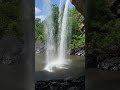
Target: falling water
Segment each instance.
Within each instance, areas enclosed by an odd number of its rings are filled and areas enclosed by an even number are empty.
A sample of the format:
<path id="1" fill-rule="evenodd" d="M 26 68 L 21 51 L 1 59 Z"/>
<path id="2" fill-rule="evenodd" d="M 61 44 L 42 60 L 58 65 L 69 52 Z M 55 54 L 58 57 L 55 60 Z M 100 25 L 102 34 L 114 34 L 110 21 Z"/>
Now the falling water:
<path id="1" fill-rule="evenodd" d="M 52 9 L 50 0 L 44 0 L 44 3 L 46 7 L 44 7 L 44 13 L 45 11 L 47 15 L 48 14 L 49 17 L 46 20 L 44 24 L 45 30 L 45 39 L 46 43 L 45 41 L 46 51 L 46 63 L 45 70 L 50 71 L 48 72 L 52 72 L 54 67 L 59 68 L 65 68 L 65 64 L 67 64 L 66 57 L 67 41 L 67 36 L 68 32 L 67 27 L 67 23 L 68 17 L 67 19 L 68 13 L 68 9 L 70 1 L 71 0 L 66 0 L 65 6 L 64 8 L 63 15 L 62 13 L 63 7 L 62 9 L 63 3 L 64 0 L 60 0 L 59 11 L 59 17 L 58 24 L 59 22 L 58 38 L 58 42 L 55 43 L 54 31 L 53 20 L 52 13 Z M 58 43 L 57 51 L 56 49 L 56 43 Z"/>
<path id="2" fill-rule="evenodd" d="M 62 9 L 61 7 L 59 18 L 59 27 L 62 27 L 58 29 L 60 30 L 59 31 L 60 35 L 59 33 L 59 37 L 58 41 L 59 39 L 58 53 L 58 59 L 61 63 L 62 65 L 61 66 L 63 67 L 65 63 L 66 65 L 67 60 L 66 62 L 66 54 L 67 50 L 66 52 L 67 48 L 67 43 L 68 45 L 67 40 L 67 35 L 68 37 L 67 33 L 68 35 L 67 25 L 68 17 L 67 19 L 68 15 L 68 9 L 70 1 L 71 0 L 66 0 L 65 8 L 64 9 L 63 16 L 62 16 L 61 15 L 62 11 Z M 62 17 L 62 18 L 62 22 L 61 19 L 61 18 Z"/>
<path id="3" fill-rule="evenodd" d="M 53 39 L 55 39 L 54 34 L 54 29 L 53 22 L 52 11 L 51 0 L 44 0 L 44 10 L 43 10 L 46 15 L 48 15 L 48 16 L 44 23 L 45 35 L 45 39 L 46 53 L 46 63 L 45 70 L 52 72 L 52 68 L 51 63 L 54 59 L 55 57 L 55 52 L 56 54 L 55 50 L 56 52 L 55 48 L 56 48 L 55 44 L 55 40 Z"/>
<path id="4" fill-rule="evenodd" d="M 63 4 L 64 6 L 63 1 L 65 0 L 60 0 L 59 9 L 59 17 L 58 22 L 59 26 L 58 30 L 59 28 L 58 33 L 58 40 L 59 42 L 59 38 L 61 33 L 62 19 L 63 15 L 62 14 Z M 58 44 L 59 44 L 59 43 L 58 42 Z"/>

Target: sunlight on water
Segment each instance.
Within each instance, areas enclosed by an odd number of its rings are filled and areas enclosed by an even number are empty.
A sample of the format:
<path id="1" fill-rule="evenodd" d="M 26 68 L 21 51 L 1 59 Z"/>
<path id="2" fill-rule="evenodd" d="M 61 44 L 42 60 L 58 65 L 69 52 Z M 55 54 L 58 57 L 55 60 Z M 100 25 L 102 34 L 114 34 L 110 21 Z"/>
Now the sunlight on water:
<path id="1" fill-rule="evenodd" d="M 69 60 L 65 60 L 63 63 L 63 60 L 59 59 L 61 60 L 54 60 L 52 63 L 51 61 L 48 65 L 47 63 L 46 67 L 43 69 L 50 72 L 54 72 L 56 68 L 57 69 L 68 69 L 69 68 L 69 64 L 72 62 Z"/>
<path id="2" fill-rule="evenodd" d="M 68 17 L 68 9 L 70 2 L 70 0 L 66 0 L 66 1 L 63 13 L 63 16 L 62 13 L 63 8 L 62 10 L 64 4 L 63 3 L 64 0 L 60 0 L 59 9 L 59 19 L 58 21 L 59 25 L 58 36 L 58 40 L 56 43 L 55 40 L 54 32 L 55 34 L 54 25 L 53 19 L 52 12 L 51 0 L 44 0 L 44 13 L 49 14 L 47 19 L 46 19 L 44 23 L 45 35 L 45 39 L 46 55 L 46 64 L 44 70 L 46 70 L 50 72 L 51 72 L 55 71 L 53 70 L 54 68 L 63 69 L 67 69 L 67 67 L 65 67 L 71 63 L 68 62 L 70 61 L 66 59 L 66 55 L 68 43 L 67 38 L 68 32 L 67 28 L 68 26 L 67 24 L 68 20 L 67 15 Z M 58 57 L 57 58 L 57 59 L 54 58 Z"/>

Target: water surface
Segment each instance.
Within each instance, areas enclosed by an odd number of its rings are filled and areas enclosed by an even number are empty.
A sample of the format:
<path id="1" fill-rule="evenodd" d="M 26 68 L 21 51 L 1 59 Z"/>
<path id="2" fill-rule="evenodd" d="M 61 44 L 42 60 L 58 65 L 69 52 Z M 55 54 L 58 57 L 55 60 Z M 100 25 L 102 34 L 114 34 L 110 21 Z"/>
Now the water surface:
<path id="1" fill-rule="evenodd" d="M 35 72 L 36 70 L 35 75 L 35 80 L 48 80 L 53 79 L 68 78 L 77 78 L 84 75 L 85 73 L 85 57 L 83 57 L 72 55 L 70 56 L 71 62 L 71 63 L 68 67 L 68 69 L 59 69 L 54 72 L 50 72 L 43 70 L 43 69 L 45 65 L 45 59 L 44 54 L 42 54 L 34 56 L 36 57 L 35 62 Z"/>

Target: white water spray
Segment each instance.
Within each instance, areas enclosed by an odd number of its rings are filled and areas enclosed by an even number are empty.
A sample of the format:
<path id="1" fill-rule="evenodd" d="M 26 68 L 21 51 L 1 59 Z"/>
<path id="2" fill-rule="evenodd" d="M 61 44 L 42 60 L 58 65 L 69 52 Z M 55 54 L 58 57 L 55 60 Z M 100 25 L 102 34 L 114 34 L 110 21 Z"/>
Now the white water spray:
<path id="1" fill-rule="evenodd" d="M 68 17 L 67 19 L 68 15 L 68 8 L 70 1 L 71 0 L 67 0 L 65 6 L 62 20 L 62 25 L 60 22 L 61 27 L 59 33 L 60 31 L 59 41 L 58 54 L 58 59 L 62 60 L 61 61 L 61 62 L 65 62 L 66 58 L 66 54 L 67 44 L 67 33 L 68 35 L 67 25 Z M 61 16 L 60 17 L 61 19 Z"/>
<path id="2" fill-rule="evenodd" d="M 44 11 L 47 16 L 48 14 L 48 16 L 44 23 L 45 35 L 45 40 L 46 54 L 46 63 L 45 70 L 52 72 L 52 69 L 51 62 L 53 62 L 54 57 L 55 59 L 56 47 L 55 42 L 54 38 L 55 40 L 54 33 L 54 28 L 53 23 L 52 10 L 51 1 L 49 0 L 44 0 L 44 10 L 42 11 Z"/>
<path id="3" fill-rule="evenodd" d="M 56 47 L 54 33 L 53 19 L 52 14 L 52 9 L 50 0 L 44 0 L 45 2 L 46 8 L 44 7 L 45 12 L 49 14 L 49 18 L 46 20 L 44 25 L 45 29 L 45 38 L 46 44 L 45 42 L 46 50 L 46 63 L 45 70 L 50 71 L 48 72 L 53 72 L 53 68 L 55 67 L 58 68 L 62 68 L 66 69 L 65 65 L 68 64 L 68 60 L 66 59 L 67 45 L 68 44 L 67 41 L 68 32 L 67 27 L 68 17 L 67 19 L 68 15 L 68 9 L 70 1 L 71 0 L 66 0 L 65 7 L 64 6 L 64 10 L 62 13 L 63 7 L 63 1 L 65 0 L 60 0 L 59 9 L 59 17 L 58 24 L 59 22 L 58 38 L 58 47 L 56 51 Z M 63 12 L 63 16 L 62 14 Z"/>

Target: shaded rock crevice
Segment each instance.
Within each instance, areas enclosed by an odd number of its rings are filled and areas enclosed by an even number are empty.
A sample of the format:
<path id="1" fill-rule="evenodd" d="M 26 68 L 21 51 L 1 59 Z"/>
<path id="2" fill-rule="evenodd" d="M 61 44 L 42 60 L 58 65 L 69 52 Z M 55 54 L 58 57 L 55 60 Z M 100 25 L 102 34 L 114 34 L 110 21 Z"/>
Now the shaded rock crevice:
<path id="1" fill-rule="evenodd" d="M 90 49 L 87 51 L 86 58 L 86 64 L 87 68 L 93 67 L 98 68 L 103 70 L 107 70 L 114 71 L 112 70 L 116 71 L 120 70 L 120 46 L 118 45 L 112 45 L 114 46 L 105 47 L 107 48 L 95 49 Z"/>

